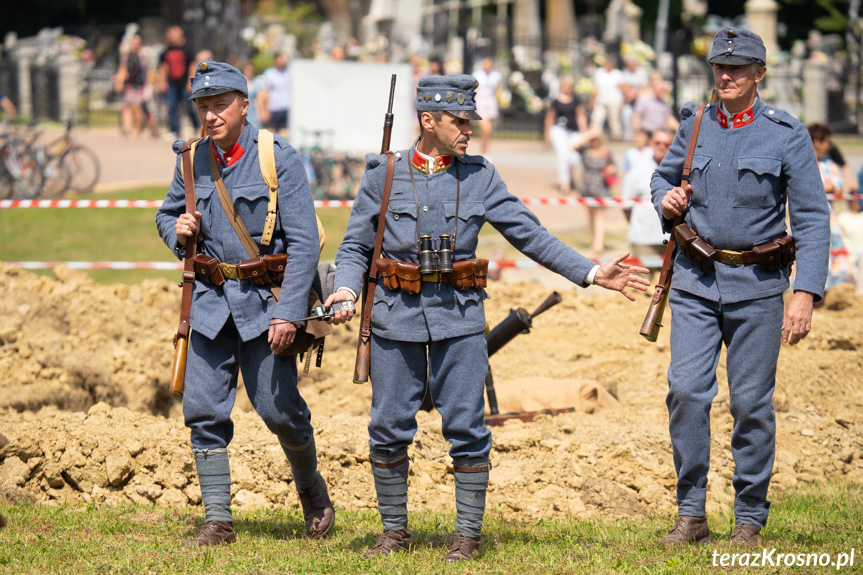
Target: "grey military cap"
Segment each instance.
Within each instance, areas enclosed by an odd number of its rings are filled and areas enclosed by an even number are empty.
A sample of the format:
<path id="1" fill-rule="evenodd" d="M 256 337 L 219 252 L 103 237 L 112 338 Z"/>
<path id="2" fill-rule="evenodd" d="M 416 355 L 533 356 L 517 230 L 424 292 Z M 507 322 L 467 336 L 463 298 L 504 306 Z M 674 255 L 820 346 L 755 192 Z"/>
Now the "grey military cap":
<path id="1" fill-rule="evenodd" d="M 227 63 L 210 60 L 199 62 L 194 76 L 190 78 L 191 84 L 191 94 L 190 99 L 216 95 L 233 91 L 237 91 L 248 97 L 247 81 L 241 71 Z"/>
<path id="2" fill-rule="evenodd" d="M 708 60 L 709 64 L 719 64 L 742 65 L 757 63 L 764 66 L 766 62 L 766 48 L 760 36 L 748 30 L 734 27 L 726 27 L 721 29 L 716 33 Z"/>
<path id="3" fill-rule="evenodd" d="M 476 112 L 475 91 L 478 84 L 476 79 L 472 76 L 464 74 L 458 75 L 436 76 L 423 77 L 418 81 L 416 108 L 418 112 L 429 111 L 447 112 L 459 118 L 471 120 L 481 120 L 481 116 Z"/>

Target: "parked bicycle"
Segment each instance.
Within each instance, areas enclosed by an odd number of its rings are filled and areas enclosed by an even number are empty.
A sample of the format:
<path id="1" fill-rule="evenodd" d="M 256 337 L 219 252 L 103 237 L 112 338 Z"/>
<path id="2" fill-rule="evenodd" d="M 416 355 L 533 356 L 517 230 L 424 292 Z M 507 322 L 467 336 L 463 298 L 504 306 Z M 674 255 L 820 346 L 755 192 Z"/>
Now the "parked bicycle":
<path id="1" fill-rule="evenodd" d="M 72 122 L 67 122 L 64 134 L 46 143 L 41 140 L 42 133 L 32 123 L 24 129 L 5 129 L 0 136 L 0 157 L 2 161 L 0 172 L 0 196 L 24 199 L 55 197 L 67 192 L 82 193 L 91 191 L 98 181 L 101 171 L 98 157 L 91 149 L 74 141 Z"/>
<path id="2" fill-rule="evenodd" d="M 18 126 L 10 126 L 4 122 L 0 136 L 0 199 L 11 197 L 15 199 L 30 199 L 38 196 L 42 183 L 42 172 L 41 168 L 29 152 L 29 141 L 20 135 Z"/>

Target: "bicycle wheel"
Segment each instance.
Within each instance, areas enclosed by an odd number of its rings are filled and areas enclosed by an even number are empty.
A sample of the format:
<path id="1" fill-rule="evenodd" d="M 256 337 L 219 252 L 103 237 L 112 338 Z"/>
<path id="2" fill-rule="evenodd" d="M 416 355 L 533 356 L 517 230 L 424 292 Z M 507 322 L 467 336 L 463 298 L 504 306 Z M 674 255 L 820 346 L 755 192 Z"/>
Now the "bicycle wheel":
<path id="1" fill-rule="evenodd" d="M 68 184 L 69 189 L 74 192 L 83 193 L 90 191 L 97 184 L 100 174 L 100 164 L 98 158 L 94 152 L 88 148 L 80 145 L 75 145 L 62 155 L 62 160 L 69 172 L 70 176 L 70 180 Z"/>
<path id="2" fill-rule="evenodd" d="M 39 194 L 42 182 L 42 177 L 41 170 L 33 158 L 26 154 L 19 154 L 14 151 L 10 151 L 3 159 L 5 168 L 12 177 L 12 197 L 15 199 L 30 199 L 35 198 Z"/>
<path id="3" fill-rule="evenodd" d="M 69 189 L 69 183 L 71 179 L 71 174 L 67 165 L 58 155 L 49 159 L 42 167 L 42 191 L 41 195 L 46 198 L 60 196 Z"/>

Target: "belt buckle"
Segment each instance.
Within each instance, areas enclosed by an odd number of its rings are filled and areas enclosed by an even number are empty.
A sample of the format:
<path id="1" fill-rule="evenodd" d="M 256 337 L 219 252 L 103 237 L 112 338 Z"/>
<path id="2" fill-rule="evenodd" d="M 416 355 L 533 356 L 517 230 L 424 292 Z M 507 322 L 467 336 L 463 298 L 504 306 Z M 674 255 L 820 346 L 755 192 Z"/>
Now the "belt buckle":
<path id="1" fill-rule="evenodd" d="M 421 277 L 422 281 L 425 282 L 440 283 L 440 272 L 434 272 L 430 274 L 423 274 Z"/>
<path id="2" fill-rule="evenodd" d="M 742 265 L 742 252 L 726 250 L 724 251 L 725 259 L 725 263 L 729 265 Z"/>

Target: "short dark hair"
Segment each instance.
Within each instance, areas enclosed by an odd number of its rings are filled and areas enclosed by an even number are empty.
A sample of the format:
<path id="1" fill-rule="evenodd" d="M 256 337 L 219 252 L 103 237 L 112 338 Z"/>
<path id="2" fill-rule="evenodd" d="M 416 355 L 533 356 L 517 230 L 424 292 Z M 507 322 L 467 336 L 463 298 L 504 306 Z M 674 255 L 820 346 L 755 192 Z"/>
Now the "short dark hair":
<path id="1" fill-rule="evenodd" d="M 813 123 L 808 126 L 809 135 L 812 140 L 824 140 L 829 138 L 832 134 L 832 130 L 827 125 L 819 123 Z"/>
<path id="2" fill-rule="evenodd" d="M 441 122 L 444 112 L 442 111 L 431 111 L 425 110 L 427 111 L 417 111 L 417 118 L 420 125 L 420 129 L 422 130 L 422 126 L 421 119 L 423 113 L 427 113 L 431 115 L 437 122 Z"/>

